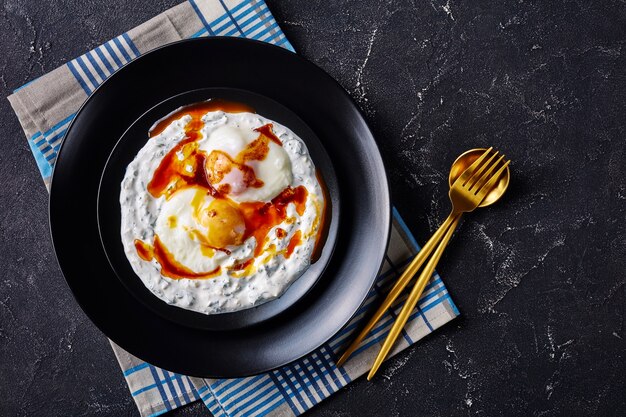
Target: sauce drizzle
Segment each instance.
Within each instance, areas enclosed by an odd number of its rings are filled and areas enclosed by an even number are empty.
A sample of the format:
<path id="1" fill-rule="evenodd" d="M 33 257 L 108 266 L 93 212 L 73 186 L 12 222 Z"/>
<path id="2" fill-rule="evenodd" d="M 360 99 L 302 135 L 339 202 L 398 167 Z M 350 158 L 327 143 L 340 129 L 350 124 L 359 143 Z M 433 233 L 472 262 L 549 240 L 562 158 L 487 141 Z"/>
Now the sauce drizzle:
<path id="1" fill-rule="evenodd" d="M 285 254 L 285 258 L 290 258 L 295 249 L 301 242 L 301 231 L 297 230 L 292 237 L 286 249 Z"/>
<path id="2" fill-rule="evenodd" d="M 177 190 L 186 187 L 196 185 L 207 189 L 211 194 L 215 194 L 216 192 L 208 180 L 204 167 L 206 163 L 206 157 L 204 153 L 198 151 L 197 137 L 199 133 L 192 131 L 188 131 L 186 138 L 181 141 L 169 152 L 164 156 L 160 163 L 147 187 L 148 192 L 154 197 L 158 198 L 164 195 L 168 198 Z"/>
<path id="3" fill-rule="evenodd" d="M 243 104 L 216 99 L 181 107 L 157 122 L 149 131 L 149 138 L 159 134 L 174 121 L 185 115 L 189 115 L 193 118 L 185 127 L 185 137 L 164 156 L 146 188 L 155 199 L 164 196 L 168 198 L 179 189 L 198 186 L 198 193 L 194 199 L 197 206 L 207 193 L 217 199 L 225 199 L 239 210 L 245 222 L 244 241 L 252 236 L 257 240 L 253 258 L 243 261 L 228 268 L 233 271 L 248 271 L 252 266 L 255 258 L 262 253 L 270 230 L 282 222 L 294 222 L 295 218 L 288 218 L 286 208 L 293 203 L 299 215 L 303 215 L 308 195 L 307 189 L 303 186 L 285 188 L 281 193 L 269 202 L 234 203 L 226 195 L 231 191 L 228 183 L 215 187 L 234 167 L 244 174 L 244 185 L 252 187 L 262 187 L 263 183 L 245 162 L 266 159 L 272 142 L 282 147 L 280 139 L 274 134 L 272 124 L 267 124 L 255 129 L 260 135 L 235 157 L 215 149 L 209 156 L 199 150 L 200 131 L 203 126 L 202 118 L 207 112 L 220 110 L 231 113 L 250 112 L 254 114 L 255 110 Z M 156 260 L 161 266 L 161 274 L 172 279 L 202 279 L 214 277 L 220 273 L 220 267 L 208 272 L 196 273 L 178 262 L 156 235 L 152 245 L 137 239 L 134 244 L 140 258 L 146 261 Z M 328 193 L 320 173 L 315 173 L 324 194 L 324 204 L 316 218 L 318 229 L 311 261 L 315 262 L 319 257 L 328 229 L 326 222 L 327 211 L 331 208 Z M 190 232 L 200 244 L 203 255 L 210 256 L 217 250 L 230 254 L 228 248 L 218 248 L 210 245 L 197 229 Z M 296 247 L 302 243 L 302 233 L 297 229 L 283 252 L 286 259 L 292 255 Z M 288 233 L 279 227 L 276 231 L 276 237 L 283 239 Z M 170 219 L 171 228 L 176 226 L 176 219 Z"/>
<path id="4" fill-rule="evenodd" d="M 201 124 L 201 118 L 207 113 L 213 111 L 223 111 L 229 113 L 243 113 L 241 112 L 257 113 L 253 108 L 245 104 L 221 99 L 212 99 L 209 100 L 180 107 L 155 123 L 150 129 L 148 135 L 151 138 L 163 132 L 167 126 L 174 121 L 187 114 L 191 116 L 193 120 L 198 120 Z"/>
<path id="5" fill-rule="evenodd" d="M 304 186 L 299 186 L 295 188 L 288 187 L 268 203 L 257 202 L 245 203 L 240 203 L 240 208 L 244 217 L 246 226 L 246 232 L 244 240 L 253 235 L 256 240 L 256 246 L 254 254 L 256 257 L 261 253 L 268 234 L 271 229 L 287 219 L 286 207 L 291 203 L 295 204 L 297 213 L 301 215 L 304 213 L 308 192 Z"/>
<path id="6" fill-rule="evenodd" d="M 161 265 L 161 275 L 174 279 L 181 279 L 185 278 L 196 279 L 201 279 L 212 278 L 220 273 L 221 267 L 218 266 L 215 270 L 202 273 L 197 273 L 179 263 L 161 242 L 157 235 L 154 239 L 154 247 L 140 240 L 135 240 L 134 243 L 138 253 L 141 258 L 146 261 L 150 261 L 154 259 Z"/>

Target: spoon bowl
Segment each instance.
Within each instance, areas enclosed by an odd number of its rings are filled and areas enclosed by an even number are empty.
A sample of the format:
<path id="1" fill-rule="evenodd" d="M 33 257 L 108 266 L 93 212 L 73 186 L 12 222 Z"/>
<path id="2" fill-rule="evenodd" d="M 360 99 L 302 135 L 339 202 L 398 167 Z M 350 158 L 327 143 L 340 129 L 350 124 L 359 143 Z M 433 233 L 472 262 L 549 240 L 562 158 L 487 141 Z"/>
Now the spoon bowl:
<path id="1" fill-rule="evenodd" d="M 466 151 L 462 154 L 453 162 L 449 175 L 449 186 L 452 187 L 452 185 L 461 174 L 488 149 L 485 148 L 477 148 Z M 508 166 L 498 180 L 496 184 L 487 194 L 483 201 L 479 205 L 479 207 L 486 207 L 491 205 L 498 201 L 508 188 L 510 177 L 510 172 Z"/>

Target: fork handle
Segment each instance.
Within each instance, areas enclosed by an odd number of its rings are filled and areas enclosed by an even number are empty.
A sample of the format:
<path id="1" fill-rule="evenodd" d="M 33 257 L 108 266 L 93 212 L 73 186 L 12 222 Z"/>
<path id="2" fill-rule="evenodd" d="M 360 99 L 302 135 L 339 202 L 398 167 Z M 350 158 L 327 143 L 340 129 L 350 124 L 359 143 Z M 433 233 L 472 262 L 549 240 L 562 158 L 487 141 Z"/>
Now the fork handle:
<path id="1" fill-rule="evenodd" d="M 381 305 L 345 351 L 337 362 L 337 366 L 341 366 L 350 356 L 354 352 L 376 324 L 382 317 L 388 309 L 398 297 L 427 259 L 455 220 L 458 222 L 461 214 L 452 212 L 422 248 L 411 263 L 407 267 L 398 279 Z"/>
<path id="2" fill-rule="evenodd" d="M 449 228 L 422 272 L 417 280 L 402 309 L 391 329 L 366 379 L 371 380 L 395 343 L 400 333 L 404 327 L 431 277 L 438 262 L 459 222 L 461 215 L 459 214 L 454 219 L 452 224 Z"/>

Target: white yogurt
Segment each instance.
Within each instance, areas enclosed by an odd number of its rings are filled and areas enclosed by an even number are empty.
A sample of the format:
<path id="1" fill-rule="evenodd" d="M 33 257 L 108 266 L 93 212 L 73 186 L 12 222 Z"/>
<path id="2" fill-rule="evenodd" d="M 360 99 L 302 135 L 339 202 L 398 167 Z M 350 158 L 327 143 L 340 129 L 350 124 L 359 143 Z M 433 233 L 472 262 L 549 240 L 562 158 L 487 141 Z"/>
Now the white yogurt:
<path id="1" fill-rule="evenodd" d="M 272 123 L 274 133 L 280 140 L 289 161 L 283 161 L 277 156 L 276 168 L 283 173 L 270 182 L 275 188 L 278 183 L 282 189 L 285 182 L 292 187 L 304 186 L 308 192 L 305 209 L 300 217 L 292 202 L 287 208 L 287 219 L 293 218 L 292 222 L 284 221 L 269 232 L 265 250 L 273 244 L 276 250 L 264 252 L 253 260 L 252 274 L 242 277 L 227 268 L 252 258 L 257 243 L 254 237 L 250 237 L 237 247 L 230 247 L 230 255 L 217 251 L 211 259 L 201 255 L 199 242 L 184 239 L 182 235 L 173 232 L 171 241 L 163 242 L 179 263 L 195 272 L 201 273 L 220 265 L 220 273 L 214 277 L 203 279 L 172 279 L 161 275 L 161 268 L 157 260 L 147 261 L 140 258 L 133 243 L 137 238 L 151 245 L 157 232 L 162 242 L 163 219 L 162 210 L 184 210 L 184 208 L 167 207 L 165 197 L 154 199 L 147 190 L 147 186 L 164 156 L 185 137 L 185 126 L 192 118 L 186 115 L 173 122 L 158 135 L 149 140 L 129 165 L 121 185 L 120 201 L 122 209 L 121 236 L 126 255 L 134 270 L 149 290 L 163 301 L 182 308 L 206 314 L 212 314 L 236 311 L 252 307 L 279 297 L 308 268 L 315 243 L 324 196 L 316 177 L 315 168 L 304 142 L 286 127 L 253 113 L 227 113 L 217 111 L 207 113 L 203 118 L 205 125 L 201 130 L 200 149 L 215 148 L 208 140 L 215 131 L 219 132 L 219 141 L 224 142 L 224 131 L 231 128 L 249 132 L 268 123 Z M 285 249 L 291 238 L 300 229 L 302 241 L 288 259 L 281 251 Z M 259 193 L 265 202 L 274 197 L 275 189 L 270 194 Z M 283 239 L 275 236 L 278 227 L 287 233 Z M 285 174 L 284 169 L 290 163 L 291 173 Z M 246 140 L 250 140 L 256 134 L 251 133 Z"/>

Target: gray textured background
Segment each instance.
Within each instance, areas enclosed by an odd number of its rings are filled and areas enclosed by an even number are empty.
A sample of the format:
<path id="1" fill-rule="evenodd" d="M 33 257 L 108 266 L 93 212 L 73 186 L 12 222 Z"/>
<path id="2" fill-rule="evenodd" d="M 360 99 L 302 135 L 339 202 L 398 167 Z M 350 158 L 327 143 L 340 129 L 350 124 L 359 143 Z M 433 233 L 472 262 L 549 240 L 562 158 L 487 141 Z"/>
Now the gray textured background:
<path id="1" fill-rule="evenodd" d="M 372 125 L 387 166 L 397 206 L 420 241 L 424 241 L 447 214 L 446 180 L 448 167 L 456 155 L 469 148 L 492 144 L 513 159 L 511 188 L 500 205 L 467 216 L 438 268 L 463 316 L 386 364 L 374 383 L 359 380 L 312 411 L 311 416 L 493 416 L 626 416 L 624 317 L 626 254 L 624 222 L 626 218 L 625 143 L 626 113 L 626 7 L 623 1 L 551 1 L 483 2 L 448 0 L 381 2 L 377 0 L 267 2 L 297 50 L 332 74 L 357 100 Z M 0 100 L 1 145 L 0 168 L 0 415 L 133 416 L 138 414 L 106 339 L 79 310 L 56 265 L 47 227 L 47 195 L 21 129 L 6 100 Z M 13 89 L 176 4 L 177 0 L 106 1 L 2 0 L 0 23 L 0 89 L 4 97 Z M 197 404 L 169 414 L 184 416 L 209 415 L 204 406 Z"/>

